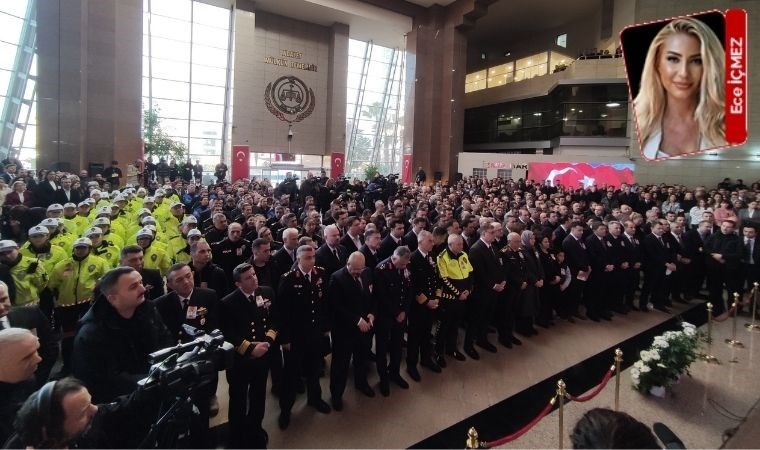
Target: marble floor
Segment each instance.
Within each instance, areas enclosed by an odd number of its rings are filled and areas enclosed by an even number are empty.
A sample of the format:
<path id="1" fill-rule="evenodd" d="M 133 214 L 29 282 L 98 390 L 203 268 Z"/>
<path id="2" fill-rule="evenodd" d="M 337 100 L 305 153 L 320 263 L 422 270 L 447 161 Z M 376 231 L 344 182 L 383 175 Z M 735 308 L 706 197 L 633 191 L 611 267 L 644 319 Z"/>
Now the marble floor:
<path id="1" fill-rule="evenodd" d="M 682 440 L 687 448 L 720 448 L 739 425 L 743 435 L 760 436 L 757 431 L 760 420 L 756 415 L 744 424 L 744 420 L 757 404 L 760 397 L 760 385 L 757 372 L 760 365 L 760 332 L 749 332 L 742 326 L 748 319 L 740 316 L 737 337 L 746 347 L 741 349 L 728 346 L 723 341 L 732 334 L 731 320 L 715 324 L 712 354 L 718 357 L 722 364 L 715 365 L 697 361 L 691 366 L 691 377 L 684 377 L 665 398 L 641 395 L 630 387 L 630 369 L 624 371 L 621 381 L 620 400 L 621 409 L 650 426 L 655 422 L 663 422 Z M 504 446 L 504 448 L 558 448 L 558 411 L 555 410 L 528 433 L 517 440 Z M 572 448 L 568 436 L 577 420 L 589 409 L 596 407 L 612 407 L 614 403 L 614 378 L 601 394 L 587 403 L 569 403 L 564 410 L 564 448 Z M 760 441 L 743 438 L 741 448 L 760 448 Z M 743 427 L 755 427 L 754 431 Z M 726 448 L 739 448 L 734 445 Z"/>
<path id="2" fill-rule="evenodd" d="M 654 311 L 647 314 L 636 312 L 614 318 L 612 322 L 579 321 L 573 325 L 562 321 L 549 330 L 540 329 L 539 336 L 523 340 L 523 345 L 510 350 L 500 347 L 496 355 L 481 351 L 481 360 L 460 362 L 449 359 L 449 365 L 441 375 L 422 369 L 422 383 L 415 383 L 406 377 L 412 386 L 407 392 L 391 385 L 391 397 L 368 398 L 353 390 L 351 381 L 345 395 L 343 411 L 322 415 L 305 405 L 305 395 L 300 396 L 295 403 L 290 427 L 284 432 L 277 427 L 278 404 L 275 397 L 268 397 L 264 428 L 269 432 L 270 448 L 403 448 L 412 446 L 462 448 L 466 437 L 463 432 L 460 439 L 449 434 L 445 441 L 428 439 L 477 414 L 487 414 L 490 408 L 563 370 L 567 370 L 603 351 L 609 352 L 609 362 L 604 362 L 603 367 L 612 363 L 612 350 L 619 343 L 634 337 L 673 318 L 672 314 Z M 555 413 L 544 420 L 535 430 L 513 444 L 517 447 L 552 447 L 557 445 Z M 725 365 L 696 369 L 694 380 L 741 377 L 738 372 L 742 364 Z M 212 426 L 226 423 L 228 396 L 224 377 L 220 376 L 218 393 L 221 409 L 220 414 L 212 420 Z M 627 387 L 629 383 L 626 378 L 623 405 L 631 405 L 638 397 Z M 652 407 L 653 415 L 659 404 L 668 404 L 669 399 L 658 402 L 651 399 L 637 400 Z M 323 398 L 329 401 L 328 377 L 322 380 Z M 593 405 L 603 404 L 606 395 L 612 392 L 611 384 Z M 371 365 L 370 385 L 376 386 L 377 378 Z M 569 412 L 565 424 L 572 424 L 576 416 Z M 547 398 L 536 396 L 535 404 L 543 405 Z M 689 308 L 681 305 L 673 311 L 677 313 Z M 722 334 L 726 326 L 724 322 L 718 328 Z M 692 386 L 692 380 L 682 382 L 684 386 Z M 680 416 L 686 416 L 685 411 L 677 411 Z M 589 404 L 583 404 L 576 415 Z M 707 391 L 706 380 L 701 387 Z M 598 371 L 601 378 L 605 369 Z M 568 411 L 577 406 L 570 404 Z M 428 444 L 417 445 L 427 440 Z"/>

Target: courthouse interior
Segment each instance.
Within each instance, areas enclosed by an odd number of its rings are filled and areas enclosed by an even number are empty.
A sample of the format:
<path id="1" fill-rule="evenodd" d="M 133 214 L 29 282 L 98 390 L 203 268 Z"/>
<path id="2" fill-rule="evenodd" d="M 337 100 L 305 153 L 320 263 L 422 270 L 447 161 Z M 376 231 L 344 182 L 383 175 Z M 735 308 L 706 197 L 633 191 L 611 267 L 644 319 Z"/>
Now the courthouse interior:
<path id="1" fill-rule="evenodd" d="M 255 349 L 267 346 L 270 359 L 232 377 L 250 377 L 250 393 L 221 370 L 202 426 L 207 447 L 334 448 L 603 448 L 622 444 L 609 436 L 582 447 L 582 433 L 612 433 L 610 424 L 593 431 L 580 426 L 595 407 L 618 420 L 623 412 L 655 432 L 658 449 L 674 443 L 655 423 L 668 426 L 683 448 L 757 448 L 760 444 L 760 329 L 757 309 L 760 257 L 754 240 L 760 221 L 760 77 L 754 76 L 760 68 L 760 2 L 749 0 L 37 0 L 0 1 L 0 158 L 3 162 L 0 277 L 11 297 L 1 331 L 16 308 L 41 308 L 49 320 L 55 347 L 45 378 L 29 394 L 63 376 L 79 377 L 100 404 L 114 400 L 93 389 L 81 361 L 97 365 L 79 333 L 92 324 L 98 304 L 112 302 L 106 274 L 125 264 L 131 244 L 157 276 L 163 299 L 146 298 L 172 332 L 161 299 L 179 304 L 179 322 L 196 320 L 195 305 L 188 311 L 178 273 L 191 267 L 191 292 L 211 291 L 224 339 L 232 343 L 230 368 L 260 356 Z M 628 79 L 638 43 L 619 41 L 628 26 L 729 8 L 746 10 L 746 142 L 654 162 L 643 157 Z M 299 342 L 301 287 L 311 284 L 300 258 L 315 254 L 321 268 L 321 248 L 339 261 L 324 277 L 324 297 L 339 303 L 338 273 L 353 275 L 361 295 L 372 299 L 371 317 L 359 313 L 359 328 L 373 322 L 367 345 L 352 322 L 341 332 L 342 306 L 326 305 L 327 327 Z M 80 262 L 85 247 L 108 263 L 82 296 L 62 301 L 72 263 L 50 263 L 37 296 L 21 302 L 26 281 L 53 251 L 18 276 L 13 266 L 41 254 L 35 239 L 43 235 L 62 250 L 58 260 Z M 241 288 L 248 271 L 274 296 L 268 334 L 232 341 L 227 331 L 236 317 L 224 303 Z M 689 363 L 674 378 L 640 389 L 654 352 L 666 352 L 668 331 L 693 341 Z M 546 238 L 547 265 L 565 255 L 552 300 L 532 275 L 521 278 L 534 299 L 513 286 L 514 264 L 527 274 L 526 256 L 543 276 L 541 249 Z M 661 242 L 665 267 L 647 271 L 660 261 L 651 253 L 598 264 L 594 259 L 626 239 L 631 220 L 630 243 Z M 688 239 L 700 239 L 703 221 L 711 234 L 736 241 L 736 266 L 716 266 L 705 234 L 687 256 Z M 385 269 L 410 281 L 406 314 L 399 317 L 394 281 L 382 285 Z M 222 281 L 216 286 L 197 267 L 198 242 L 206 243 Z M 469 288 L 452 287 L 444 256 L 470 266 Z M 575 270 L 572 231 L 577 225 L 592 279 Z M 434 289 L 419 288 L 415 254 L 432 263 Z M 507 285 L 503 287 L 477 255 L 482 247 Z M 456 302 L 460 294 L 468 309 L 426 308 Z M 333 232 L 339 233 L 342 250 L 329 242 Z M 379 233 L 380 247 L 362 251 Z M 323 331 L 331 337 L 315 357 Z M 350 273 L 360 257 L 363 275 Z M 78 314 L 66 325 L 62 310 Z M 388 345 L 391 373 L 383 373 Z M 489 310 L 473 301 L 493 301 Z M 339 348 L 346 366 L 335 363 Z"/>

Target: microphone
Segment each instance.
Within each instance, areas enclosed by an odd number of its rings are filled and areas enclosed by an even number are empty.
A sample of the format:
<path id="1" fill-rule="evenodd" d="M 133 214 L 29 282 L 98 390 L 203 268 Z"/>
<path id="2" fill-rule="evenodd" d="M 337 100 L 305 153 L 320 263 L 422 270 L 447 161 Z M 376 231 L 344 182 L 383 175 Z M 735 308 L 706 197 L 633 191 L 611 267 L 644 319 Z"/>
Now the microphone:
<path id="1" fill-rule="evenodd" d="M 653 424 L 653 431 L 654 433 L 664 446 L 667 449 L 686 449 L 685 445 L 671 429 L 662 423 L 657 422 Z"/>

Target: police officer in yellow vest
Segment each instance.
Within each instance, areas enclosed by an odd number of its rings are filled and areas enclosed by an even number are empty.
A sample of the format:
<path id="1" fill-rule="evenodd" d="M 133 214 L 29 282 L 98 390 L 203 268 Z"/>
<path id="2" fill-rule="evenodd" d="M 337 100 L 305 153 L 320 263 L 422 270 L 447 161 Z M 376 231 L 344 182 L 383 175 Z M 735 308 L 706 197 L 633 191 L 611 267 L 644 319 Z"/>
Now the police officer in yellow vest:
<path id="1" fill-rule="evenodd" d="M 72 256 L 56 264 L 51 275 L 50 288 L 55 292 L 55 323 L 62 335 L 62 345 L 63 367 L 60 374 L 67 375 L 70 371 L 70 362 L 72 346 L 78 320 L 87 312 L 93 299 L 94 289 L 99 280 L 110 268 L 107 262 L 99 256 L 91 254 L 92 244 L 91 240 L 87 238 L 80 238 L 74 241 Z"/>
<path id="2" fill-rule="evenodd" d="M 171 260 L 164 248 L 160 249 L 153 245 L 154 238 L 153 233 L 149 228 L 142 228 L 137 234 L 137 244 L 143 248 L 144 259 L 143 268 L 158 269 L 162 276 L 165 276 L 171 264 Z"/>
<path id="3" fill-rule="evenodd" d="M 27 257 L 20 253 L 18 244 L 11 240 L 2 240 L 0 243 L 0 261 L 9 267 L 11 278 L 13 282 L 15 290 L 15 298 L 11 298 L 11 303 L 15 306 L 19 306 L 35 304 L 39 303 L 40 297 L 40 292 L 48 285 L 48 274 L 45 269 L 43 264 L 39 263 L 36 259 Z"/>
<path id="4" fill-rule="evenodd" d="M 437 256 L 437 264 L 443 284 L 440 307 L 441 321 L 435 333 L 436 352 L 438 356 L 438 364 L 445 368 L 446 363 L 443 355 L 448 355 L 461 362 L 466 359 L 463 353 L 458 350 L 457 338 L 459 325 L 463 319 L 466 311 L 465 307 L 473 288 L 473 268 L 467 255 L 463 250 L 463 239 L 461 235 L 451 233 L 448 237 L 447 248 Z"/>
<path id="5" fill-rule="evenodd" d="M 49 232 L 47 228 L 43 226 L 38 225 L 31 228 L 28 232 L 29 240 L 21 246 L 20 251 L 24 256 L 38 260 L 44 267 L 49 275 L 56 264 L 67 257 L 67 253 L 58 246 L 51 245 L 49 238 Z"/>
<path id="6" fill-rule="evenodd" d="M 121 249 L 108 240 L 103 239 L 102 230 L 97 227 L 93 227 L 84 232 L 84 237 L 91 239 L 92 245 L 92 252 L 93 254 L 102 258 L 107 262 L 110 268 L 115 268 L 118 264 L 120 252 Z"/>
<path id="7" fill-rule="evenodd" d="M 61 220 L 53 218 L 46 218 L 39 225 L 46 227 L 49 232 L 49 239 L 52 245 L 58 246 L 67 253 L 71 251 L 73 242 L 75 238 L 74 236 L 64 231 L 61 224 Z"/>

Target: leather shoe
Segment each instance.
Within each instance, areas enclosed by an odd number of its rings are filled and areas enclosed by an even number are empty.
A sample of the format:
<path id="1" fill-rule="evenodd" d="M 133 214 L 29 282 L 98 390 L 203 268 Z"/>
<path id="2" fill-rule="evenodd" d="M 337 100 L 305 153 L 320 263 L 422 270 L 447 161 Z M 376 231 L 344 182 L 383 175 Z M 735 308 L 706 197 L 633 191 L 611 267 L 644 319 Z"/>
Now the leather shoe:
<path id="1" fill-rule="evenodd" d="M 279 416 L 278 420 L 278 424 L 280 429 L 283 430 L 287 429 L 290 423 L 290 412 L 288 412 L 282 411 Z"/>
<path id="2" fill-rule="evenodd" d="M 374 391 L 368 384 L 363 384 L 365 385 L 359 385 L 355 387 L 358 391 L 371 398 L 375 396 L 375 392 Z"/>
<path id="3" fill-rule="evenodd" d="M 434 361 L 432 359 L 430 360 L 425 360 L 420 363 L 420 366 L 428 369 L 436 373 L 441 373 L 442 371 L 441 367 Z"/>
<path id="4" fill-rule="evenodd" d="M 442 355 L 438 355 L 435 360 L 436 364 L 442 369 L 447 367 L 447 363 L 444 356 Z"/>
<path id="5" fill-rule="evenodd" d="M 479 354 L 474 347 L 470 345 L 471 346 L 466 346 L 464 347 L 464 351 L 471 359 L 475 360 L 479 360 L 480 358 Z"/>
<path id="6" fill-rule="evenodd" d="M 318 411 L 319 412 L 325 414 L 329 413 L 331 410 L 330 406 L 326 402 L 321 399 L 319 399 L 312 401 L 308 402 L 308 405 L 312 407 Z"/>
<path id="7" fill-rule="evenodd" d="M 382 396 L 387 397 L 390 395 L 389 383 L 388 380 L 381 380 L 379 384 L 379 389 Z"/>
<path id="8" fill-rule="evenodd" d="M 572 323 L 576 323 L 575 319 L 571 316 L 570 316 L 566 318 L 567 322 Z"/>
<path id="9" fill-rule="evenodd" d="M 331 402 L 332 408 L 336 411 L 342 411 L 343 407 L 343 402 L 341 398 L 332 397 Z"/>
<path id="10" fill-rule="evenodd" d="M 453 350 L 455 351 L 449 352 L 448 351 L 447 355 L 451 356 L 455 359 L 459 361 L 465 361 L 466 359 L 466 357 L 462 353 L 457 350 Z"/>
<path id="11" fill-rule="evenodd" d="M 499 338 L 498 341 L 501 345 L 507 348 L 511 349 L 513 346 L 511 340 L 512 339 L 507 339 Z"/>
<path id="12" fill-rule="evenodd" d="M 522 345 L 522 341 L 514 336 L 510 336 L 510 340 L 511 340 L 513 344 L 518 345 Z"/>
<path id="13" fill-rule="evenodd" d="M 495 353 L 497 352 L 497 348 L 487 340 L 476 341 L 476 345 L 487 351 L 492 352 L 490 353 Z"/>
<path id="14" fill-rule="evenodd" d="M 663 305 L 658 305 L 653 308 L 666 313 L 670 313 L 670 311 L 667 306 Z"/>
<path id="15" fill-rule="evenodd" d="M 399 374 L 398 374 L 391 377 L 390 376 L 390 380 L 397 384 L 400 388 L 404 389 L 408 389 L 409 385 L 407 381 L 402 378 Z"/>
<path id="16" fill-rule="evenodd" d="M 421 380 L 421 376 L 418 371 L 416 367 L 412 366 L 407 368 L 406 370 L 410 377 L 410 378 L 416 382 L 420 382 Z"/>

